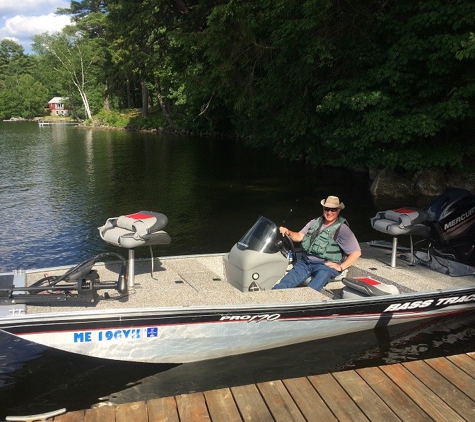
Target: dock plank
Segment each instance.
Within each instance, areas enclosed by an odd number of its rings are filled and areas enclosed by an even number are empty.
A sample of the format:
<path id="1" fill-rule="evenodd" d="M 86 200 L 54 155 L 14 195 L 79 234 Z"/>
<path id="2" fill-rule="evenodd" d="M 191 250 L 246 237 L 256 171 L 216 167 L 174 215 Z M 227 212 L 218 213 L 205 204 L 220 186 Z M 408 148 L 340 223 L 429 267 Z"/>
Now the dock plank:
<path id="1" fill-rule="evenodd" d="M 420 381 L 406 368 L 400 364 L 396 364 L 394 365 L 382 366 L 381 370 L 396 383 L 397 383 L 404 392 L 415 402 L 429 414 L 434 420 L 451 422 L 458 421 L 463 421 L 464 419 L 459 415 L 449 406 L 445 403 L 433 392 Z"/>
<path id="2" fill-rule="evenodd" d="M 153 399 L 147 401 L 147 405 L 149 418 L 149 422 L 179 422 L 179 419 L 177 405 L 175 397 L 167 397 L 163 398 Z"/>
<path id="3" fill-rule="evenodd" d="M 85 412 L 84 422 L 98 422 L 111 421 L 115 421 L 115 415 L 116 407 L 110 406 L 104 406 L 100 407 L 91 409 L 87 409 Z"/>
<path id="4" fill-rule="evenodd" d="M 289 422 L 293 421 L 300 422 L 305 422 L 305 420 L 297 406 L 282 381 L 269 381 L 271 382 L 258 383 L 257 386 L 262 395 L 276 422 Z"/>
<path id="5" fill-rule="evenodd" d="M 359 375 L 356 371 L 348 371 L 338 372 L 333 374 L 334 377 L 344 389 L 351 398 L 370 420 L 377 420 L 378 418 L 387 422 L 393 421 L 396 422 L 400 420 L 391 409 Z"/>
<path id="6" fill-rule="evenodd" d="M 190 394 L 183 394 L 176 397 L 178 411 L 179 417 L 181 421 L 194 422 L 200 422 L 211 421 L 207 408 L 204 396 L 202 393 L 194 393 Z"/>
<path id="7" fill-rule="evenodd" d="M 212 390 L 204 393 L 210 416 L 212 421 L 241 422 L 242 420 L 230 389 L 228 388 L 224 388 L 222 389 Z"/>
<path id="8" fill-rule="evenodd" d="M 456 387 L 473 400 L 475 400 L 475 379 L 469 375 L 448 359 L 444 358 L 434 358 L 426 360 L 426 363 L 439 373 Z"/>
<path id="9" fill-rule="evenodd" d="M 316 376 L 310 376 L 309 379 L 319 394 L 320 394 L 327 405 L 333 412 L 339 421 L 368 421 L 368 419 L 357 405 L 352 400 L 346 392 L 331 374 L 324 374 Z"/>
<path id="10" fill-rule="evenodd" d="M 143 401 L 129 403 L 119 404 L 116 409 L 116 413 L 115 417 L 117 422 L 148 422 L 148 417 L 146 403 Z"/>
<path id="11" fill-rule="evenodd" d="M 458 389 L 424 361 L 403 362 L 403 366 L 407 369 L 429 388 L 449 406 L 462 417 L 467 420 L 473 420 L 475 416 L 475 402 Z"/>
<path id="12" fill-rule="evenodd" d="M 312 420 L 318 414 L 319 419 L 328 422 L 335 421 L 337 420 L 334 415 L 310 382 L 305 376 L 300 378 L 296 378 L 283 380 L 284 385 L 292 396 L 304 417 L 308 420 Z"/>
<path id="13" fill-rule="evenodd" d="M 379 368 L 362 368 L 356 370 L 356 371 L 393 411 L 402 421 L 410 421 L 427 422 L 434 420 L 426 413 L 403 391 Z"/>
<path id="14" fill-rule="evenodd" d="M 322 420 L 326 422 L 337 421 L 423 421 L 452 421 L 475 420 L 475 353 L 459 355 L 374 367 L 282 380 L 278 380 L 201 392 L 115 405 L 107 405 L 80 411 L 71 412 L 54 417 L 53 422 L 186 422 L 203 421 L 220 422 L 224 420 L 230 422 L 250 421 L 254 422 L 305 421 Z"/>
<path id="15" fill-rule="evenodd" d="M 256 385 L 248 385 L 244 386 L 232 387 L 231 389 L 241 415 L 244 421 L 261 422 L 266 422 L 273 421 L 273 417 L 269 410 Z"/>
<path id="16" fill-rule="evenodd" d="M 53 422 L 83 422 L 85 417 L 85 410 L 77 410 L 79 411 L 74 411 L 70 412 L 60 415 L 56 416 L 53 418 Z"/>
<path id="17" fill-rule="evenodd" d="M 458 355 L 448 356 L 447 359 L 449 360 L 473 378 L 475 378 L 475 353 L 472 358 L 471 354 L 462 354 Z"/>

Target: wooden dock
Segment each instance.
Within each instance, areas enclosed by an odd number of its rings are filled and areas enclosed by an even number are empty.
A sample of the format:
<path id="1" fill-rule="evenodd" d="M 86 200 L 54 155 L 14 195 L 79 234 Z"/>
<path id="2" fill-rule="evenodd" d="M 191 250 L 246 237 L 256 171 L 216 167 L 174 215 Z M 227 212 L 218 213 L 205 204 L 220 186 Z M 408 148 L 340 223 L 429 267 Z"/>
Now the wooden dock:
<path id="1" fill-rule="evenodd" d="M 105 406 L 63 414 L 47 420 L 57 422 L 179 422 L 210 421 L 214 422 L 261 421 L 429 421 L 475 421 L 475 352 L 465 354 L 332 373 L 246 385 L 124 404 Z"/>

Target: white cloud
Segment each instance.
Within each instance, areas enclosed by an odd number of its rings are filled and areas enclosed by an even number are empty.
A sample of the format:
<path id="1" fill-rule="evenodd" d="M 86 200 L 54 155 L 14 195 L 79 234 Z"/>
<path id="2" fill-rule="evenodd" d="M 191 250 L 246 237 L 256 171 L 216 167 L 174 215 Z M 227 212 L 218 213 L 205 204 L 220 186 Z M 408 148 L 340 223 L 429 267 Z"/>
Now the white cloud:
<path id="1" fill-rule="evenodd" d="M 4 26 L 0 31 L 3 36 L 9 36 L 19 38 L 21 39 L 36 34 L 40 34 L 46 32 L 52 33 L 61 31 L 64 26 L 70 24 L 70 17 L 63 15 L 55 15 L 52 13 L 47 15 L 27 17 L 20 15 L 14 16 L 13 18 L 7 19 Z"/>
<path id="2" fill-rule="evenodd" d="M 70 5 L 70 1 L 66 0 L 18 0 L 14 1 L 10 0 L 0 0 L 0 16 L 3 19 L 16 15 L 29 16 L 38 16 L 52 12 L 53 13 L 59 8 L 68 8 Z"/>
<path id="3" fill-rule="evenodd" d="M 64 26 L 70 24 L 70 17 L 65 15 L 55 15 L 54 12 L 59 8 L 68 8 L 71 2 L 64 0 L 18 0 L 15 2 L 11 0 L 0 0 L 0 40 L 6 38 L 11 39 L 22 45 L 26 52 L 29 53 L 31 46 L 31 36 L 47 32 L 52 33 L 61 31 Z"/>

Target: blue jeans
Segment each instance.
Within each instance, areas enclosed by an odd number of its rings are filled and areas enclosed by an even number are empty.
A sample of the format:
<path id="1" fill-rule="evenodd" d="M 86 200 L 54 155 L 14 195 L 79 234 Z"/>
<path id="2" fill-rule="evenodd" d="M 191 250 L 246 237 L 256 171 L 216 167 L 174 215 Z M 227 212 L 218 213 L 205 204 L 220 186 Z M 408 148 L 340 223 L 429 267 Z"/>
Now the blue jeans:
<path id="1" fill-rule="evenodd" d="M 337 276 L 339 272 L 321 262 L 313 262 L 305 255 L 303 255 L 289 272 L 282 278 L 280 282 L 273 287 L 273 289 L 280 289 L 296 287 L 303 283 L 310 275 L 312 279 L 308 286 L 318 291 L 321 291 L 325 285 L 329 282 L 329 280 Z"/>

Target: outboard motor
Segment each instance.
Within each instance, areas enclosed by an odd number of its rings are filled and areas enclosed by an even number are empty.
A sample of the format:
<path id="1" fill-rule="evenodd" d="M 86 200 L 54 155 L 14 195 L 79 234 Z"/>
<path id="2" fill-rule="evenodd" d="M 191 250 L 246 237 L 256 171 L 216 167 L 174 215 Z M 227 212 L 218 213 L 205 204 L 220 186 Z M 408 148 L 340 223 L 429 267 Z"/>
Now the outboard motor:
<path id="1" fill-rule="evenodd" d="M 224 258 L 226 273 L 228 282 L 242 292 L 264 290 L 270 290 L 277 281 L 284 275 L 289 263 L 289 256 L 293 256 L 295 261 L 295 250 L 292 241 L 287 237 L 282 238 L 276 225 L 270 220 L 261 216 L 248 232 L 235 244 L 230 252 Z"/>
<path id="2" fill-rule="evenodd" d="M 430 230 L 427 236 L 430 243 L 430 249 L 432 254 L 468 265 L 475 266 L 475 195 L 464 189 L 449 189 L 431 203 L 426 212 L 428 215 L 424 224 L 428 226 Z"/>

